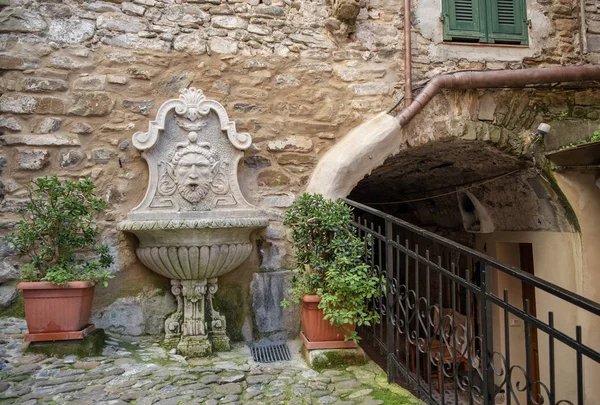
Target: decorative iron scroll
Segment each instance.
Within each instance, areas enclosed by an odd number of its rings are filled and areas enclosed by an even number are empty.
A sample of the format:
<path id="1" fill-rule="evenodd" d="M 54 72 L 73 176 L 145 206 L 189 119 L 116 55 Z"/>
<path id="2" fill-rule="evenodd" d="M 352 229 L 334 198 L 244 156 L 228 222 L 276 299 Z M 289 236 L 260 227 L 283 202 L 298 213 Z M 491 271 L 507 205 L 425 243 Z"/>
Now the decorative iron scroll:
<path id="1" fill-rule="evenodd" d="M 360 328 L 359 333 L 368 343 L 386 354 L 388 381 L 397 380 L 427 402 L 440 405 L 455 404 L 532 404 L 584 404 L 585 394 L 583 387 L 584 373 L 583 364 L 600 366 L 600 352 L 582 342 L 582 329 L 579 325 L 574 330 L 562 330 L 554 324 L 554 312 L 548 311 L 547 322 L 537 317 L 528 299 L 521 299 L 521 283 L 550 296 L 563 307 L 571 306 L 574 311 L 585 311 L 600 322 L 600 305 L 483 254 L 369 207 L 349 200 L 343 200 L 354 208 L 352 223 L 360 237 L 369 241 L 363 258 L 372 271 L 385 280 L 380 287 L 381 295 L 373 298 L 370 306 L 381 315 L 381 324 Z M 498 297 L 491 272 L 517 280 L 518 291 L 505 290 Z M 543 306 L 538 304 L 536 312 L 541 313 Z M 564 387 L 577 387 L 569 392 Z M 537 340 L 545 344 L 537 347 Z"/>

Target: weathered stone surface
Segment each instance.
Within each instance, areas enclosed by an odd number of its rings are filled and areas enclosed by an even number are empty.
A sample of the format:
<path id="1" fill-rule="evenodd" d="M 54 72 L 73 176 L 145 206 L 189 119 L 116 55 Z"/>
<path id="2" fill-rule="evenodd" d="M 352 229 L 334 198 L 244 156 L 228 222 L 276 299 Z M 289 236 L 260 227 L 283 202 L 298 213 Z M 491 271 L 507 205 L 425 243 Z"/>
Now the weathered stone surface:
<path id="1" fill-rule="evenodd" d="M 114 153 L 110 150 L 104 149 L 97 149 L 93 151 L 93 157 L 96 164 L 107 164 L 114 157 Z"/>
<path id="2" fill-rule="evenodd" d="M 22 70 L 33 69 L 37 68 L 39 64 L 36 60 L 25 57 L 12 55 L 0 54 L 0 70 Z"/>
<path id="3" fill-rule="evenodd" d="M 46 30 L 47 24 L 39 14 L 21 7 L 16 8 L 8 7 L 0 11 L 0 32 L 21 32 L 25 33 L 36 32 L 40 32 Z"/>
<path id="4" fill-rule="evenodd" d="M 120 12 L 120 8 L 117 6 L 113 4 L 107 2 L 101 1 L 96 1 L 94 2 L 88 3 L 84 5 L 84 8 L 88 9 L 88 10 L 100 13 L 112 12 L 116 13 Z"/>
<path id="5" fill-rule="evenodd" d="M 48 30 L 48 35 L 51 40 L 64 43 L 73 44 L 81 43 L 90 39 L 94 36 L 95 30 L 95 24 L 89 20 L 71 19 L 50 19 Z"/>
<path id="6" fill-rule="evenodd" d="M 267 158 L 262 156 L 254 155 L 256 156 L 250 156 L 246 157 L 243 161 L 245 166 L 250 167 L 248 168 L 256 169 L 271 166 L 271 161 Z"/>
<path id="7" fill-rule="evenodd" d="M 361 81 L 370 80 L 376 78 L 380 78 L 384 77 L 388 70 L 384 68 L 366 68 L 362 69 L 352 68 L 345 67 L 347 68 L 340 68 L 335 71 L 341 80 L 348 82 Z"/>
<path id="8" fill-rule="evenodd" d="M 364 84 L 356 84 L 350 85 L 350 89 L 354 92 L 353 93 L 359 96 L 369 96 L 389 94 L 390 88 L 387 84 L 381 83 L 366 83 Z"/>
<path id="9" fill-rule="evenodd" d="M 123 100 L 123 107 L 135 113 L 139 113 L 143 115 L 148 115 L 154 106 L 154 100 L 145 100 L 137 101 L 127 100 Z"/>
<path id="10" fill-rule="evenodd" d="M 291 136 L 271 141 L 267 145 L 267 150 L 274 152 L 288 151 L 305 152 L 310 152 L 313 147 L 313 142 L 310 138 L 301 136 Z"/>
<path id="11" fill-rule="evenodd" d="M 21 86 L 24 91 L 31 92 L 44 92 L 65 91 L 68 89 L 68 85 L 66 81 L 58 79 L 35 77 L 29 77 L 22 80 Z"/>
<path id="12" fill-rule="evenodd" d="M 76 122 L 71 129 L 70 133 L 81 134 L 88 134 L 92 132 L 93 130 L 92 126 L 90 124 L 83 122 Z"/>
<path id="13" fill-rule="evenodd" d="M 138 18 L 119 13 L 105 13 L 98 16 L 96 24 L 99 29 L 105 29 L 122 32 L 131 33 L 136 33 L 145 29 L 147 27 Z"/>
<path id="14" fill-rule="evenodd" d="M 129 79 L 129 78 L 125 76 L 113 75 L 107 75 L 106 78 L 108 83 L 113 84 L 118 84 L 123 85 L 128 83 Z"/>
<path id="15" fill-rule="evenodd" d="M 289 153 L 291 154 L 283 154 L 277 158 L 277 162 L 281 165 L 313 165 L 317 163 L 317 158 L 311 155 L 305 154 L 295 154 Z"/>
<path id="16" fill-rule="evenodd" d="M 493 99 L 490 94 L 486 94 L 479 100 L 478 118 L 479 120 L 488 121 L 493 121 L 495 117 L 496 105 L 495 101 Z"/>
<path id="17" fill-rule="evenodd" d="M 24 170 L 33 171 L 41 169 L 49 163 L 48 151 L 44 150 L 28 150 L 26 151 L 19 151 L 17 159 L 17 165 L 20 170 Z M 7 136 L 3 136 L 4 139 Z"/>
<path id="18" fill-rule="evenodd" d="M 18 134 L 14 135 L 1 135 L 0 138 L 3 144 L 10 145 L 45 146 L 68 146 L 66 145 L 75 146 L 80 145 L 79 141 L 76 137 L 67 135 L 44 134 L 40 135 L 25 135 Z"/>
<path id="19" fill-rule="evenodd" d="M 76 150 L 69 150 L 61 153 L 61 157 L 60 166 L 63 168 L 69 168 L 75 166 L 84 159 L 85 156 L 83 152 Z"/>
<path id="20" fill-rule="evenodd" d="M 254 24 L 250 24 L 247 26 L 247 30 L 251 33 L 259 35 L 268 35 L 272 33 L 272 30 L 267 27 L 260 25 Z"/>
<path id="21" fill-rule="evenodd" d="M 165 11 L 164 16 L 167 20 L 178 24 L 184 26 L 196 25 L 201 24 L 210 20 L 210 15 L 197 6 L 190 4 L 185 4 L 183 5 L 170 5 Z"/>
<path id="22" fill-rule="evenodd" d="M 127 34 L 116 35 L 113 37 L 105 37 L 103 40 L 105 44 L 123 48 L 136 49 L 149 49 L 157 51 L 169 51 L 171 48 L 171 43 L 164 41 L 160 41 L 150 38 L 141 38 L 136 34 Z"/>
<path id="23" fill-rule="evenodd" d="M 17 298 L 18 292 L 15 286 L 4 285 L 0 285 L 0 308 L 5 308 L 11 305 Z"/>
<path id="24" fill-rule="evenodd" d="M 259 186 L 274 187 L 286 185 L 290 183 L 290 178 L 284 174 L 275 170 L 265 170 L 260 173 L 257 180 Z"/>
<path id="25" fill-rule="evenodd" d="M 38 121 L 33 128 L 32 132 L 36 134 L 46 134 L 57 131 L 61 128 L 62 124 L 62 119 L 53 117 L 47 117 L 49 118 L 44 118 Z"/>
<path id="26" fill-rule="evenodd" d="M 137 336 L 145 334 L 159 334 L 164 331 L 164 321 L 167 315 L 175 311 L 176 307 L 174 297 L 170 294 L 164 294 L 161 290 L 156 290 L 149 293 L 145 293 L 134 297 L 123 297 L 118 299 L 113 303 L 107 307 L 102 309 L 95 309 L 92 318 L 97 328 L 103 328 L 109 331 L 128 335 Z"/>
<path id="27" fill-rule="evenodd" d="M 214 37 L 209 40 L 208 44 L 210 51 L 219 54 L 236 54 L 238 51 L 238 45 L 236 41 L 230 39 L 219 37 Z"/>
<path id="28" fill-rule="evenodd" d="M 330 49 L 336 48 L 336 44 L 327 37 L 323 35 L 314 33 L 310 35 L 302 34 L 293 34 L 289 36 L 293 41 L 303 43 L 317 48 Z"/>
<path id="29" fill-rule="evenodd" d="M 35 112 L 38 104 L 36 100 L 31 96 L 24 95 L 10 96 L 4 93 L 0 98 L 0 112 L 4 112 L 20 114 L 29 114 Z"/>
<path id="30" fill-rule="evenodd" d="M 264 333 L 271 333 L 279 331 L 286 331 L 290 337 L 295 336 L 299 330 L 299 314 L 296 308 L 282 308 L 280 302 L 285 298 L 290 287 L 291 272 L 287 271 L 279 271 L 275 272 L 269 272 L 255 273 L 251 284 L 252 296 L 252 303 L 254 311 L 256 325 L 259 332 Z"/>
<path id="31" fill-rule="evenodd" d="M 129 2 L 123 2 L 121 5 L 122 10 L 125 14 L 132 15 L 143 16 L 146 10 L 143 6 L 137 5 L 133 3 Z"/>
<path id="32" fill-rule="evenodd" d="M 176 37 L 173 43 L 173 48 L 177 51 L 183 51 L 191 53 L 196 55 L 200 55 L 206 53 L 207 49 L 207 43 L 203 36 L 200 32 L 196 32 L 189 34 L 181 34 Z"/>
<path id="33" fill-rule="evenodd" d="M 8 281 L 16 280 L 19 276 L 19 271 L 13 264 L 10 258 L 0 258 L 0 284 L 6 283 Z"/>
<path id="34" fill-rule="evenodd" d="M 219 15 L 213 17 L 211 21 L 213 26 L 217 28 L 234 29 L 246 29 L 248 26 L 248 22 L 241 18 L 235 16 L 225 15 Z"/>
<path id="35" fill-rule="evenodd" d="M 19 123 L 15 118 L 11 117 L 0 117 L 0 129 L 8 129 L 14 131 L 21 131 L 22 129 L 21 125 Z"/>
<path id="36" fill-rule="evenodd" d="M 53 57 L 50 63 L 50 67 L 67 70 L 80 69 L 90 67 L 91 63 L 87 61 L 83 62 L 81 61 L 65 55 Z"/>
<path id="37" fill-rule="evenodd" d="M 94 75 L 90 76 L 84 76 L 79 78 L 74 81 L 72 86 L 73 90 L 104 90 L 106 86 L 107 79 L 106 75 Z"/>
<path id="38" fill-rule="evenodd" d="M 102 92 L 75 92 L 72 96 L 72 101 L 71 106 L 69 109 L 69 114 L 81 116 L 100 116 L 105 115 L 112 111 L 115 102 L 110 93 Z"/>

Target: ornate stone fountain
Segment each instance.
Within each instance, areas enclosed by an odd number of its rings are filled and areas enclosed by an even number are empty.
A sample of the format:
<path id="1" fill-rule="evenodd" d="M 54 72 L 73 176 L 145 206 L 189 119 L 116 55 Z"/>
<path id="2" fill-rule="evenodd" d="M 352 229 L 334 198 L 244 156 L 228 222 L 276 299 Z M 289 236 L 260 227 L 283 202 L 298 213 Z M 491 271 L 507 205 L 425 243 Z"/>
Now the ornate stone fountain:
<path id="1" fill-rule="evenodd" d="M 250 234 L 255 229 L 267 226 L 269 220 L 245 200 L 239 188 L 237 174 L 238 163 L 251 142 L 250 134 L 237 132 L 235 126 L 220 103 L 206 99 L 200 90 L 190 88 L 182 91 L 179 99 L 168 100 L 159 109 L 155 120 L 150 122 L 148 132 L 138 132 L 133 135 L 133 145 L 140 150 L 149 167 L 148 186 L 144 200 L 128 214 L 128 219 L 118 224 L 118 229 L 135 234 L 140 242 L 137 252 L 139 259 L 152 270 L 171 279 L 172 291 L 177 301 L 177 309 L 165 322 L 165 342 L 175 345 L 181 354 L 192 356 L 207 356 L 213 351 L 229 350 L 229 340 L 226 334 L 226 319 L 213 306 L 219 277 L 237 268 L 249 255 L 252 249 Z"/>

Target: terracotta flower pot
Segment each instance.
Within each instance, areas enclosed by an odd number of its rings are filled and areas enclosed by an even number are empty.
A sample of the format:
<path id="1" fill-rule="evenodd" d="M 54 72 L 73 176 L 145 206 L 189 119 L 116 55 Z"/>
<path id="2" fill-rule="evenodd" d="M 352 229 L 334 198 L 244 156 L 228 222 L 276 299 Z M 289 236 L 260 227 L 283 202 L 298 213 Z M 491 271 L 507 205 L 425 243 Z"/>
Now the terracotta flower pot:
<path id="1" fill-rule="evenodd" d="M 80 331 L 87 326 L 91 310 L 94 291 L 94 287 L 88 281 L 75 281 L 61 287 L 49 282 L 20 282 L 16 288 L 23 290 L 26 321 L 30 335 L 41 334 L 51 334 Z M 50 340 L 61 340 L 60 337 L 53 336 Z"/>
<path id="2" fill-rule="evenodd" d="M 352 340 L 345 341 L 345 336 L 349 334 L 344 328 L 332 326 L 329 320 L 324 320 L 324 315 L 322 310 L 318 308 L 321 298 L 316 295 L 307 295 L 302 298 L 301 315 L 303 333 L 311 347 L 308 347 L 306 340 L 307 349 L 318 348 L 340 348 L 355 347 L 356 345 Z M 351 330 L 355 330 L 355 325 L 348 325 Z"/>

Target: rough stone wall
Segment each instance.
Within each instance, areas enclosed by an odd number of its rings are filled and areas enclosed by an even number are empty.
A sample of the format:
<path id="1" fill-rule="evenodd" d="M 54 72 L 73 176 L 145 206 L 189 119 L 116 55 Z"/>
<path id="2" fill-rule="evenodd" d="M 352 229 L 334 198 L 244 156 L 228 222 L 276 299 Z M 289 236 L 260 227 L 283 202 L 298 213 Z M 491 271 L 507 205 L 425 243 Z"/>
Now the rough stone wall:
<path id="1" fill-rule="evenodd" d="M 403 80 L 403 7 L 395 0 L 364 1 L 355 22 L 332 19 L 329 2 L 297 0 L 203 0 L 184 2 L 149 0 L 97 2 L 70 1 L 56 2 L 0 0 L 0 233 L 7 233 L 18 219 L 17 210 L 25 205 L 25 185 L 31 178 L 54 173 L 73 180 L 88 174 L 97 184 L 99 194 L 109 200 L 109 209 L 100 219 L 103 237 L 107 240 L 116 259 L 116 278 L 109 289 L 97 290 L 97 323 L 122 331 L 124 321 L 112 317 L 110 312 L 130 311 L 139 321 L 125 333 L 156 333 L 156 319 L 173 309 L 163 298 L 148 299 L 139 317 L 142 297 L 160 297 L 167 288 L 166 280 L 148 271 L 135 257 L 135 239 L 118 233 L 115 226 L 144 196 L 148 167 L 130 144 L 132 133 L 145 129 L 164 100 L 177 97 L 179 90 L 192 85 L 223 104 L 240 130 L 249 132 L 255 141 L 240 165 L 241 186 L 248 200 L 264 209 L 273 219 L 269 228 L 255 235 L 257 249 L 240 269 L 223 278 L 235 299 L 226 296 L 228 288 L 221 288 L 217 299 L 225 306 L 236 338 L 275 330 L 271 324 L 265 331 L 251 319 L 252 305 L 260 294 L 249 287 L 278 283 L 281 289 L 288 278 L 254 275 L 259 266 L 263 272 L 291 268 L 293 262 L 281 214 L 302 190 L 320 156 L 350 129 L 368 117 L 390 107 Z M 413 3 L 414 68 L 416 80 L 449 70 L 503 68 L 580 62 L 576 8 L 566 9 L 559 0 L 528 2 L 549 26 L 532 31 L 532 47 L 505 58 L 512 48 L 488 47 L 486 58 L 440 53 L 440 37 L 434 38 L 424 22 L 439 25 L 439 11 L 423 16 L 427 0 Z M 10 303 L 14 294 L 14 260 L 1 248 L 1 282 Z M 425 136 L 419 125 L 410 130 L 416 135 Z M 454 102 L 463 103 L 460 94 Z"/>
<path id="2" fill-rule="evenodd" d="M 587 51 L 596 53 L 595 58 L 595 63 L 600 63 L 600 39 L 600 4 L 595 0 L 585 0 L 584 5 L 584 14 L 585 18 Z"/>

